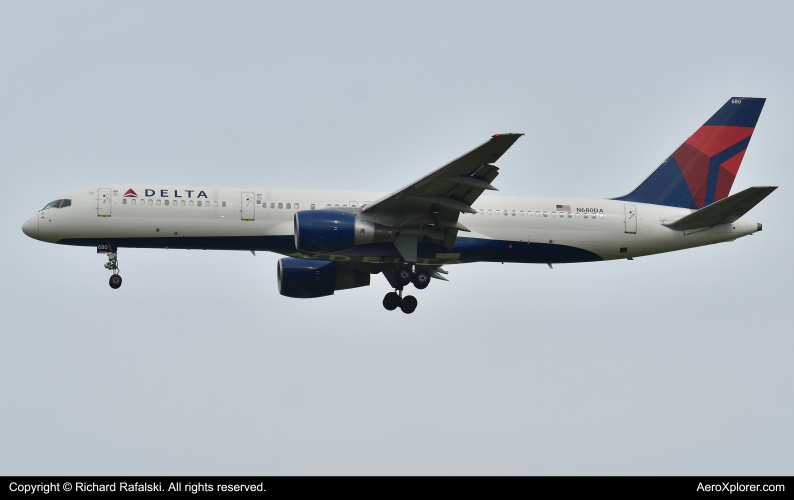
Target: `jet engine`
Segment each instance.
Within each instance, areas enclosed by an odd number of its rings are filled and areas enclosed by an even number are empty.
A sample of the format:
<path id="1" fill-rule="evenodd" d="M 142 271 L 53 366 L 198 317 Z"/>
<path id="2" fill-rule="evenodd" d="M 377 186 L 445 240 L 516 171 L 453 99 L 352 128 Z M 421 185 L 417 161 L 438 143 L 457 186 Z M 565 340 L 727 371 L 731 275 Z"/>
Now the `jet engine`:
<path id="1" fill-rule="evenodd" d="M 378 224 L 364 216 L 336 210 L 308 210 L 296 212 L 294 218 L 294 225 L 295 245 L 298 250 L 308 253 L 326 253 L 347 250 L 352 248 L 356 245 L 371 243 L 377 241 L 394 241 L 393 228 Z"/>
<path id="2" fill-rule="evenodd" d="M 312 298 L 333 295 L 333 291 L 370 285 L 370 273 L 339 265 L 332 261 L 322 261 L 292 258 L 281 258 L 278 263 L 277 275 L 279 292 L 282 295 L 294 298 Z"/>

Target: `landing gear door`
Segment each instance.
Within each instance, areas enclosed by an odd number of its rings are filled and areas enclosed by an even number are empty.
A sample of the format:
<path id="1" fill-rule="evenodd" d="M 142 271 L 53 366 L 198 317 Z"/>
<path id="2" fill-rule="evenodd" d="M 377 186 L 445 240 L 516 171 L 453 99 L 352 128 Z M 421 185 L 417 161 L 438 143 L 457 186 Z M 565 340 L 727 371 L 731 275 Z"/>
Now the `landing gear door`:
<path id="1" fill-rule="evenodd" d="M 241 195 L 241 220 L 255 220 L 255 211 L 256 201 L 254 193 L 250 192 L 242 192 Z"/>
<path id="2" fill-rule="evenodd" d="M 632 205 L 624 205 L 625 215 L 625 233 L 637 233 L 637 217 L 636 206 Z"/>
<path id="3" fill-rule="evenodd" d="M 111 216 L 112 193 L 110 188 L 99 188 L 97 191 L 97 212 L 98 216 L 103 216 L 107 217 Z"/>

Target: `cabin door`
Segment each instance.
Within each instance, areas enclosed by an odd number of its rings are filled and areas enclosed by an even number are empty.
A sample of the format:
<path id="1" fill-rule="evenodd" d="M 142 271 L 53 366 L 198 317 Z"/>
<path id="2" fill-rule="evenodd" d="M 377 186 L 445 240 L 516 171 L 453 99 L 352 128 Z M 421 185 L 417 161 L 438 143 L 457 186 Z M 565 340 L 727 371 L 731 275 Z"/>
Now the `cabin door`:
<path id="1" fill-rule="evenodd" d="M 98 188 L 97 193 L 97 211 L 98 216 L 111 216 L 112 193 L 110 188 Z"/>
<path id="2" fill-rule="evenodd" d="M 637 233 L 637 219 L 636 206 L 632 205 L 624 205 L 625 215 L 625 233 Z"/>
<path id="3" fill-rule="evenodd" d="M 241 195 L 241 204 L 242 208 L 241 213 L 241 220 L 255 220 L 255 205 L 256 205 L 254 193 L 250 192 L 242 192 Z"/>

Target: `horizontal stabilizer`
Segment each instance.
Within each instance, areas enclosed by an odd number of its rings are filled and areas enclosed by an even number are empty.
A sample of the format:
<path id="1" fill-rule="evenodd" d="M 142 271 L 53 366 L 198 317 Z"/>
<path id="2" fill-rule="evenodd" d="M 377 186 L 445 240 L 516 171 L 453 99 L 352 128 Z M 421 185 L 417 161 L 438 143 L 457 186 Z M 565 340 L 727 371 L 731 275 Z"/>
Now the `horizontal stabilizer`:
<path id="1" fill-rule="evenodd" d="M 736 221 L 775 190 L 778 186 L 761 186 L 757 187 L 751 187 L 707 206 L 696 211 L 676 221 L 664 225 L 675 230 L 686 230 L 707 227 Z"/>

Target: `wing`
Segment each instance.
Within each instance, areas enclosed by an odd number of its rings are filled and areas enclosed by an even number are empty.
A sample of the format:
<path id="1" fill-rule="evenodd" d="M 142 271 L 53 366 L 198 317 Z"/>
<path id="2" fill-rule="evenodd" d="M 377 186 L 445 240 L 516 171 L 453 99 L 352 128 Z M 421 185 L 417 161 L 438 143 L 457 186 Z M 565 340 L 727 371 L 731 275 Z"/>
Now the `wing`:
<path id="1" fill-rule="evenodd" d="M 470 206 L 485 190 L 495 190 L 491 183 L 498 174 L 498 167 L 492 164 L 502 156 L 523 134 L 511 133 L 495 135 L 487 142 L 434 171 L 417 181 L 369 204 L 361 210 L 365 212 L 392 211 L 416 214 L 414 220 L 403 225 L 404 229 L 397 238 L 396 247 L 407 261 L 415 263 L 417 238 L 426 237 L 448 248 L 452 248 L 458 230 L 469 231 L 458 220 L 461 212 L 476 213 Z M 413 232 L 407 228 L 416 228 Z"/>
<path id="2" fill-rule="evenodd" d="M 448 198 L 456 203 L 449 204 L 464 209 L 463 211 L 472 211 L 470 206 L 485 189 L 496 189 L 489 184 L 498 174 L 498 168 L 490 163 L 497 161 L 513 144 L 522 134 L 495 134 L 489 141 L 434 171 L 417 181 L 367 205 L 363 211 L 380 210 L 411 211 L 429 210 L 434 203 L 443 204 L 445 200 L 439 202 L 436 197 Z"/>

